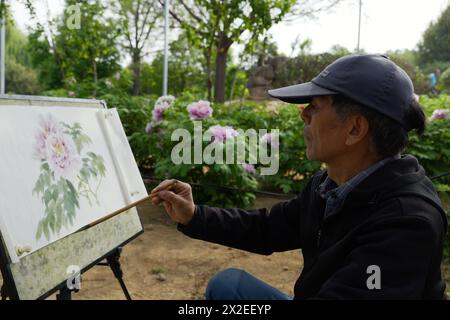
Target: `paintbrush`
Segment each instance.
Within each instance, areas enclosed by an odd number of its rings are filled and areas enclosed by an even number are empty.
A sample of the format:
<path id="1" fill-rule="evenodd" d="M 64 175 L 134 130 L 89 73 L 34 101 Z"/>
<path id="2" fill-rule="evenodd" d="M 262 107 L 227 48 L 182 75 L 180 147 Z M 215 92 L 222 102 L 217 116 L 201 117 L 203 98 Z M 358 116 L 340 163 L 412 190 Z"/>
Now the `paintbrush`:
<path id="1" fill-rule="evenodd" d="M 82 231 L 101 223 L 115 216 L 136 206 L 149 200 L 150 200 L 156 196 L 157 196 L 158 192 L 163 191 L 171 191 L 177 182 L 178 181 L 174 181 L 165 188 L 156 192 L 152 192 L 147 196 L 124 207 L 115 211 L 112 213 L 107 215 L 102 218 L 95 221 L 82 228 L 75 232 L 77 232 Z"/>

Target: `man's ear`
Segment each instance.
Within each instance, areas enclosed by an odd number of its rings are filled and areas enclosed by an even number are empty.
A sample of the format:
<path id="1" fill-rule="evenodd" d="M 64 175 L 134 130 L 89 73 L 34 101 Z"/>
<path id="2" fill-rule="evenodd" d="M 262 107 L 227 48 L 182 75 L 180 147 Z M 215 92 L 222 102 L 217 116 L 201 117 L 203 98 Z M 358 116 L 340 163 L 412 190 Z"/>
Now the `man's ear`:
<path id="1" fill-rule="evenodd" d="M 348 118 L 347 123 L 347 138 L 345 142 L 346 145 L 349 146 L 353 145 L 359 142 L 365 138 L 368 134 L 369 130 L 369 124 L 366 118 L 359 114 Z"/>

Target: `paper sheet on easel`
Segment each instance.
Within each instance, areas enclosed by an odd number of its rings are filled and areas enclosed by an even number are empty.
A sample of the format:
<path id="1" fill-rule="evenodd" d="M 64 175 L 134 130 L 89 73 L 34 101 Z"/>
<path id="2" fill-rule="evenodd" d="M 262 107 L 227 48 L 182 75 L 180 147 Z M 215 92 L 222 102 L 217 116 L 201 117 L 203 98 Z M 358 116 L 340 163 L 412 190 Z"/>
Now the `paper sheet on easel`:
<path id="1" fill-rule="evenodd" d="M 0 160 L 0 231 L 12 262 L 17 262 L 21 258 L 84 227 L 133 202 L 145 197 L 147 193 L 118 115 L 115 109 L 100 109 L 78 107 L 12 106 L 1 106 L 0 111 L 0 145 L 2 149 Z"/>

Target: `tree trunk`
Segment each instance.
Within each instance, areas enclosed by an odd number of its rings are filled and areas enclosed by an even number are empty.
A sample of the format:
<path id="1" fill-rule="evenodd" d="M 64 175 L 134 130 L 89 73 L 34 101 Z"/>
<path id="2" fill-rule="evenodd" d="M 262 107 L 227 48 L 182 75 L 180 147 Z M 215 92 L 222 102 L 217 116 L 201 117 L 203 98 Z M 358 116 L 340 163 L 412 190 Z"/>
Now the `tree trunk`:
<path id="1" fill-rule="evenodd" d="M 232 83 L 230 91 L 230 95 L 229 100 L 231 101 L 233 100 L 235 85 L 236 87 L 237 78 L 239 70 L 239 67 L 236 67 L 236 70 L 234 74 Z"/>
<path id="2" fill-rule="evenodd" d="M 226 76 L 227 56 L 228 50 L 233 42 L 232 40 L 222 33 L 221 34 L 217 45 L 216 56 L 216 64 L 215 87 L 215 101 L 221 103 L 225 102 L 225 86 Z"/>
<path id="3" fill-rule="evenodd" d="M 218 50 L 216 57 L 216 66 L 215 89 L 215 101 L 221 103 L 225 102 L 225 88 L 226 74 L 227 52 L 222 50 Z"/>
<path id="4" fill-rule="evenodd" d="M 138 96 L 140 93 L 141 85 L 140 81 L 141 71 L 141 59 L 140 52 L 134 52 L 133 55 L 132 67 L 133 69 L 133 96 Z"/>

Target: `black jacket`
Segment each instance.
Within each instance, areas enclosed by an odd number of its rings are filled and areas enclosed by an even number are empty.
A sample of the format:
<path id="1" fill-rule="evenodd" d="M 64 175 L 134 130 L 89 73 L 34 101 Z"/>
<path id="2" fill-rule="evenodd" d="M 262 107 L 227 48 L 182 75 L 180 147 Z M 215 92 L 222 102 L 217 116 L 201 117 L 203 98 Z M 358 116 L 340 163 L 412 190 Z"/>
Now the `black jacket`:
<path id="1" fill-rule="evenodd" d="M 193 218 L 187 226 L 178 225 L 181 231 L 191 237 L 262 254 L 298 249 L 302 249 L 304 264 L 302 272 L 295 285 L 295 299 L 445 299 L 445 283 L 442 279 L 440 269 L 444 238 L 447 231 L 446 215 L 432 183 L 426 176 L 423 168 L 413 156 L 406 155 L 383 166 L 368 177 L 348 195 L 340 210 L 323 220 L 325 201 L 318 195 L 317 188 L 327 175 L 326 171 L 322 171 L 313 176 L 301 194 L 291 200 L 275 204 L 270 211 L 266 209 L 249 210 L 216 208 L 198 205 Z M 381 289 L 368 289 L 367 282 L 374 271 L 367 269 L 372 265 L 379 266 Z"/>

